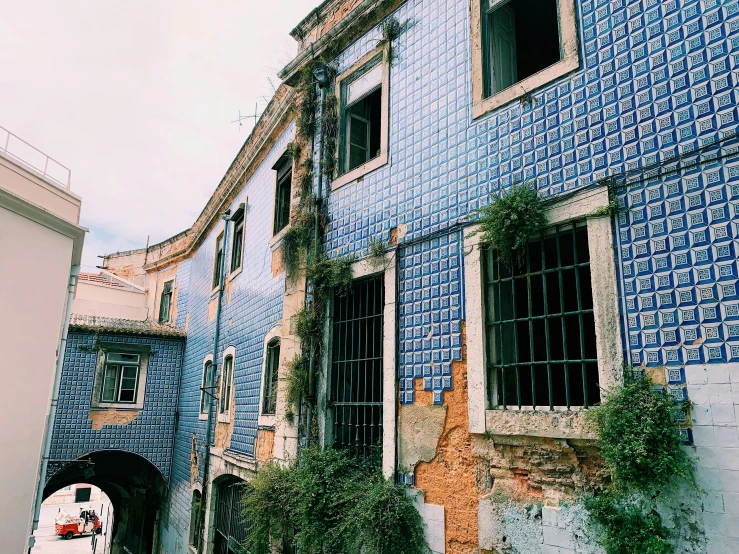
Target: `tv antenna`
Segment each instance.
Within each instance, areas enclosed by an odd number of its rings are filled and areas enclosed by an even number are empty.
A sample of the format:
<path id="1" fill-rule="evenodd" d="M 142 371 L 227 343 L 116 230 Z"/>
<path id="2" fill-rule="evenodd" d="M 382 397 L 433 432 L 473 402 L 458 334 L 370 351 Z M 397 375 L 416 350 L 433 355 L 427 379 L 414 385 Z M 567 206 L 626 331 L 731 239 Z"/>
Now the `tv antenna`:
<path id="1" fill-rule="evenodd" d="M 239 131 L 243 124 L 242 122 L 245 120 L 254 119 L 254 126 L 256 126 L 257 121 L 261 115 L 261 113 L 258 113 L 258 103 L 255 103 L 255 109 L 253 115 L 241 115 L 240 111 L 239 109 L 239 114 L 237 120 L 233 120 L 232 123 L 239 123 Z"/>

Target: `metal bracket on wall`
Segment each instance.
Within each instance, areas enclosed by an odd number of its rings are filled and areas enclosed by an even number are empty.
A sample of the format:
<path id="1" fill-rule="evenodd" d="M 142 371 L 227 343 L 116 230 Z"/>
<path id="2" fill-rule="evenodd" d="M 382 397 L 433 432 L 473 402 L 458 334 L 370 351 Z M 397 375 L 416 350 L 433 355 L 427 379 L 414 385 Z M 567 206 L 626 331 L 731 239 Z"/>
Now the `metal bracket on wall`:
<path id="1" fill-rule="evenodd" d="M 212 387 L 200 387 L 200 390 L 214 399 L 217 399 L 217 396 L 209 391 L 210 390 L 216 389 L 219 387 L 215 386 L 210 386 Z"/>

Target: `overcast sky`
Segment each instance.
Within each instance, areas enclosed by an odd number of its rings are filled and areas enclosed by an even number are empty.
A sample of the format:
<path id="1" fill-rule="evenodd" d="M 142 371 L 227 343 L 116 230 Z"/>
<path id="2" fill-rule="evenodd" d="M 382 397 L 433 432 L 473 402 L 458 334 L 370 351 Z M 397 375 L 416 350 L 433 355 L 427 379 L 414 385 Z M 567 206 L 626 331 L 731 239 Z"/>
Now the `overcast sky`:
<path id="1" fill-rule="evenodd" d="M 277 87 L 277 73 L 296 53 L 296 44 L 288 33 L 320 0 L 215 0 L 208 2 L 184 0 L 0 0 L 0 124 L 72 170 L 72 190 L 83 197 L 81 224 L 90 229 L 85 241 L 83 265 L 99 265 L 98 255 L 145 246 L 148 234 L 154 244 L 191 226 L 248 135 L 254 122 L 233 123 L 239 112 L 253 114 L 256 102 L 260 111 L 274 91 L 267 78 Z"/>

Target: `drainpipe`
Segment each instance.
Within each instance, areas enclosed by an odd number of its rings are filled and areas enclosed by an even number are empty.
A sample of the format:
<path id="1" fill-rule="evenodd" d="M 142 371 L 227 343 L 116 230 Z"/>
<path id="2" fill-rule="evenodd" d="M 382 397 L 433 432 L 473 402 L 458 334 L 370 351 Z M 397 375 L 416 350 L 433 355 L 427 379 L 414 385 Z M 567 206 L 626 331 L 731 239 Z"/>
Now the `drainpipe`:
<path id="1" fill-rule="evenodd" d="M 322 133 L 319 148 L 319 163 L 318 180 L 314 227 L 314 255 L 317 256 L 320 248 L 320 212 L 322 208 L 323 194 L 323 167 L 324 145 L 325 140 Z M 306 433 L 307 440 L 309 439 L 312 422 L 313 412 L 313 403 L 316 397 L 316 375 L 315 344 L 311 344 L 311 355 L 309 360 Z M 328 78 L 328 74 L 325 66 L 321 66 L 314 71 L 314 77 L 320 88 L 320 102 L 322 113 L 325 106 L 326 87 L 329 85 Z M 314 289 L 312 294 L 316 294 Z"/>
<path id="2" fill-rule="evenodd" d="M 48 468 L 53 427 L 57 409 L 63 365 L 66 348 L 72 305 L 80 269 L 79 264 L 71 267 L 67 290 L 67 297 L 64 315 L 62 331 L 57 351 L 57 357 L 50 406 L 47 416 L 46 429 L 43 447 L 40 473 L 37 487 L 31 534 L 28 543 L 30 554 L 35 542 L 34 531 L 38 529 L 39 517 Z"/>
<path id="3" fill-rule="evenodd" d="M 226 210 L 220 217 L 225 221 L 223 243 L 223 260 L 217 293 L 217 301 L 215 319 L 215 325 L 213 349 L 213 359 L 209 378 L 206 382 L 207 387 L 214 387 L 216 382 L 218 363 L 218 349 L 220 334 L 220 326 L 223 291 L 227 261 L 228 232 L 230 217 L 230 210 Z M 201 517 L 205 517 L 205 508 L 207 504 L 210 457 L 210 449 L 213 413 L 214 388 L 210 388 L 206 393 L 208 400 L 208 411 L 205 446 L 204 472 L 201 499 Z M 207 537 L 202 537 L 199 552 L 206 553 Z M 206 529 L 204 520 L 202 530 Z"/>

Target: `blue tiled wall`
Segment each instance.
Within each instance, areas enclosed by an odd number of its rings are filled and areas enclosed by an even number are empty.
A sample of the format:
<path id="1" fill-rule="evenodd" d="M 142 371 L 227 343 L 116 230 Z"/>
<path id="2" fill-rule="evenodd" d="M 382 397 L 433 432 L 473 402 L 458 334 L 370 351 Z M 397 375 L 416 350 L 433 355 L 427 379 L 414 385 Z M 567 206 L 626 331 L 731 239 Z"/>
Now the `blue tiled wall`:
<path id="1" fill-rule="evenodd" d="M 257 425 L 264 342 L 267 332 L 281 322 L 284 287 L 284 274 L 272 277 L 270 242 L 272 237 L 275 173 L 272 169 L 294 135 L 294 125 L 290 125 L 272 147 L 268 155 L 242 189 L 230 207 L 233 212 L 243 201 L 246 205 L 243 271 L 233 279 L 230 298 L 225 294 L 222 308 L 219 353 L 221 359 L 225 349 L 232 346 L 236 349 L 234 378 L 235 402 L 234 427 L 230 444 L 230 450 L 253 457 Z M 163 545 L 169 554 L 186 551 L 192 493 L 190 486 L 190 468 L 192 436 L 196 434 L 199 453 L 199 475 L 196 480 L 202 480 L 206 423 L 198 418 L 203 361 L 212 352 L 215 321 L 208 321 L 208 305 L 211 300 L 211 290 L 215 240 L 224 226 L 220 219 L 218 224 L 187 263 L 181 263 L 178 273 L 178 326 L 184 325 L 185 312 L 189 312 L 188 335 L 179 405 L 180 419 L 176 435 L 172 483 L 166 525 L 162 533 Z M 233 233 L 232 227 L 229 232 L 229 243 Z"/>
<path id="2" fill-rule="evenodd" d="M 144 406 L 137 418 L 125 426 L 105 426 L 100 430 L 93 430 L 88 415 L 93 389 L 98 353 L 91 350 L 95 343 L 95 335 L 91 333 L 70 332 L 65 354 L 58 407 L 52 438 L 51 459 L 68 460 L 77 458 L 85 453 L 109 449 L 120 449 L 141 455 L 158 468 L 165 477 L 169 480 L 180 370 L 182 364 L 184 339 L 115 335 L 99 335 L 100 341 L 148 345 L 152 351 L 148 364 Z"/>
<path id="3" fill-rule="evenodd" d="M 517 182 L 534 181 L 542 195 L 554 195 L 593 183 L 604 177 L 654 164 L 738 132 L 736 80 L 739 67 L 739 4 L 734 0 L 585 0 L 577 3 L 582 68 L 532 93 L 530 103 L 515 101 L 473 121 L 471 110 L 471 63 L 469 1 L 414 1 L 401 5 L 394 16 L 411 24 L 395 43 L 397 58 L 390 72 L 390 163 L 361 180 L 332 192 L 329 207 L 331 220 L 326 247 L 332 255 L 363 254 L 371 236 L 387 239 L 390 229 L 402 223 L 408 227 L 404 241 L 418 241 L 433 233 L 450 232 L 444 244 L 439 238 L 401 250 L 400 312 L 402 402 L 413 402 L 412 379 L 422 377 L 438 403 L 448 383 L 448 362 L 460 359 L 459 328 L 464 315 L 461 303 L 461 238 L 454 226 L 489 200 L 489 196 Z M 730 359 L 739 352 L 727 342 L 738 329 L 720 323 L 735 309 L 730 304 L 736 271 L 734 238 L 739 214 L 734 210 L 736 162 L 723 162 L 641 184 L 623 196 L 621 206 L 630 208 L 618 224 L 629 254 L 621 269 L 626 275 L 630 314 L 651 309 L 638 299 L 637 271 L 647 272 L 657 288 L 660 274 L 668 277 L 674 300 L 694 309 L 689 337 L 708 338 L 704 324 L 718 328 L 703 347 L 680 346 L 679 360 L 712 362 Z M 665 363 L 682 337 L 649 331 L 664 325 L 664 318 L 644 326 L 644 317 L 629 318 L 633 363 Z M 340 74 L 375 47 L 382 34 L 376 27 L 341 54 L 337 61 Z M 699 298 L 699 268 L 708 268 L 727 283 L 714 286 L 714 297 Z M 649 258 L 650 254 L 638 253 L 653 235 L 668 237 L 657 259 L 642 267 L 634 257 Z M 673 211 L 681 214 L 686 227 L 675 230 L 668 216 Z M 673 287 L 688 285 L 679 274 L 690 274 L 691 299 Z M 449 271 L 436 275 L 428 271 L 434 260 Z M 685 315 L 676 309 L 672 327 Z M 662 227 L 650 224 L 643 234 L 647 220 L 661 221 Z M 680 201 L 680 208 L 672 207 L 667 197 Z M 703 221 L 688 215 L 690 211 L 703 214 Z M 654 293 L 653 307 L 656 311 L 660 297 Z"/>

